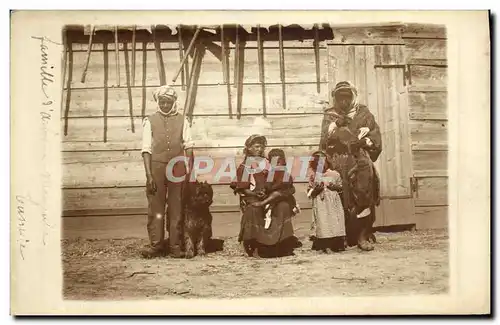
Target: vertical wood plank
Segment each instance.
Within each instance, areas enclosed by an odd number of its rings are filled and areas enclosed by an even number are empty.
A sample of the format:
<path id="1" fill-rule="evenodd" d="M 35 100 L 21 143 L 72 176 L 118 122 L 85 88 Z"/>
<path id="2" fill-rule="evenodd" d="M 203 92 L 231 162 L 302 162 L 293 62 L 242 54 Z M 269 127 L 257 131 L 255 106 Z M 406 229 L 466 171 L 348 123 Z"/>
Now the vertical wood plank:
<path id="1" fill-rule="evenodd" d="M 366 59 L 365 68 L 366 92 L 366 96 L 367 100 L 366 104 L 374 116 L 376 121 L 379 121 L 378 105 L 377 92 L 377 85 L 375 67 L 375 53 L 374 46 L 365 46 L 365 55 Z"/>
<path id="2" fill-rule="evenodd" d="M 333 45 L 328 47 L 329 55 L 329 67 L 328 71 L 329 75 L 329 97 L 330 103 L 333 103 L 333 98 L 331 93 L 337 83 L 341 81 L 345 81 L 349 80 L 348 55 L 348 50 L 346 46 L 338 45 Z"/>
<path id="3" fill-rule="evenodd" d="M 382 137 L 383 150 L 379 158 L 380 164 L 378 170 L 380 174 L 381 190 L 381 195 L 384 196 L 388 195 L 390 192 L 388 186 L 388 175 L 387 164 L 388 160 L 387 158 L 388 154 L 387 150 L 388 146 L 386 138 L 386 124 L 385 120 L 386 94 L 385 87 L 386 83 L 385 72 L 381 69 L 375 69 L 376 75 L 377 94 L 378 108 L 379 124 Z"/>
<path id="4" fill-rule="evenodd" d="M 355 47 L 357 46 L 351 45 L 350 45 L 346 47 L 347 53 L 347 64 L 346 66 L 347 78 L 346 80 L 357 86 L 356 81 L 356 68 Z"/>
<path id="5" fill-rule="evenodd" d="M 354 46 L 355 64 L 355 85 L 358 89 L 358 93 L 359 103 L 366 105 L 368 105 L 367 100 L 367 94 L 366 71 L 366 46 Z"/>
<path id="6" fill-rule="evenodd" d="M 411 195 L 411 188 L 410 179 L 412 176 L 412 162 L 411 139 L 409 124 L 409 103 L 407 87 L 405 81 L 404 71 L 402 69 L 398 69 L 397 73 L 396 88 L 396 93 L 399 98 L 399 107 L 398 109 L 400 122 L 399 125 L 399 133 L 395 135 L 399 138 L 399 153 L 401 158 L 400 165 L 402 178 L 399 185 L 400 189 L 402 195 Z M 403 62 L 404 58 L 404 46 L 395 46 L 395 55 L 397 62 Z"/>
<path id="7" fill-rule="evenodd" d="M 376 122 L 380 125 L 381 121 L 380 118 L 378 100 L 378 90 L 377 77 L 375 69 L 375 50 L 374 46 L 370 45 L 365 47 L 365 69 L 366 91 L 366 96 L 367 100 L 366 104 L 371 112 L 374 116 Z M 380 173 L 382 166 L 382 158 L 379 158 L 375 163 L 375 167 Z M 386 145 L 383 141 L 382 146 Z"/>
<path id="8" fill-rule="evenodd" d="M 388 113 L 390 114 L 390 120 L 388 120 L 388 129 L 392 130 L 388 133 L 389 143 L 392 147 L 390 159 L 389 170 L 392 171 L 391 176 L 392 183 L 391 184 L 391 192 L 397 195 L 405 194 L 401 192 L 400 187 L 403 177 L 401 163 L 401 155 L 400 151 L 401 147 L 400 135 L 400 126 L 402 122 L 400 114 L 400 108 L 399 95 L 397 91 L 397 85 L 398 79 L 397 75 L 401 73 L 400 68 L 384 68 L 387 72 L 389 76 L 388 85 L 388 97 L 390 101 Z M 387 55 L 386 59 L 390 60 L 395 57 L 395 45 L 388 45 L 386 51 Z"/>
<path id="9" fill-rule="evenodd" d="M 103 47 L 104 51 L 103 55 L 104 75 L 104 79 L 103 83 L 104 89 L 104 94 L 103 125 L 103 141 L 107 143 L 107 136 L 108 122 L 107 118 L 108 106 L 108 89 L 109 69 L 109 65 L 108 44 L 104 42 Z"/>

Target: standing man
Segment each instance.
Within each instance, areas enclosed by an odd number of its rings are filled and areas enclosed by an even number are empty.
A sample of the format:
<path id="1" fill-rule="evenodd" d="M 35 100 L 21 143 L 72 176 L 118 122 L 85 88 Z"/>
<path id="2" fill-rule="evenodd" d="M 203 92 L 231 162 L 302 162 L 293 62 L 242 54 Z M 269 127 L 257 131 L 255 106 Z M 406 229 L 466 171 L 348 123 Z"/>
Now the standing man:
<path id="1" fill-rule="evenodd" d="M 171 257 L 178 258 L 183 257 L 181 244 L 182 234 L 182 191 L 184 182 L 175 178 L 185 176 L 188 180 L 193 160 L 193 154 L 190 130 L 190 124 L 177 109 L 177 94 L 172 87 L 165 85 L 160 87 L 152 94 L 157 106 L 157 111 L 144 119 L 143 124 L 143 141 L 142 154 L 146 175 L 146 189 L 148 204 L 148 218 L 147 227 L 150 243 L 150 247 L 142 252 L 143 257 L 148 258 L 163 256 L 166 248 Z M 186 155 L 188 159 L 188 167 L 182 159 L 174 164 L 172 171 L 174 178 L 168 177 L 167 168 L 169 162 L 174 158 Z M 168 245 L 164 244 L 165 230 L 165 219 L 167 220 L 167 228 L 169 235 Z M 167 217 L 165 217 L 165 207 L 167 202 Z"/>

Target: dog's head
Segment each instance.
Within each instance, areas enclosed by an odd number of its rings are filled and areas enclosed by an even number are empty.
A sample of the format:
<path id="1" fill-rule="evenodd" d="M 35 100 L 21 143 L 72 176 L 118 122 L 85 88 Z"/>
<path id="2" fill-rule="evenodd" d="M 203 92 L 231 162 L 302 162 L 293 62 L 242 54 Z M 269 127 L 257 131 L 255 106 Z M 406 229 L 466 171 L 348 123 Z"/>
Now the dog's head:
<path id="1" fill-rule="evenodd" d="M 213 202 L 213 190 L 211 184 L 207 183 L 206 181 L 202 182 L 197 181 L 193 183 L 189 183 L 188 188 L 188 203 L 193 206 L 202 207 L 209 207 Z"/>

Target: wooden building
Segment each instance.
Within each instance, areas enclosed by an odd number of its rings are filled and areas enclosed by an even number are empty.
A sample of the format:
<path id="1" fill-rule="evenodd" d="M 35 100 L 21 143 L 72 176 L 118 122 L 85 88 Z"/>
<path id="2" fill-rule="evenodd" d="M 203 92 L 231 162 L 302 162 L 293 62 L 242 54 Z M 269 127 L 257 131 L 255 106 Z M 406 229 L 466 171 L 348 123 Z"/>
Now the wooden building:
<path id="1" fill-rule="evenodd" d="M 244 141 L 258 126 L 268 138 L 269 147 L 282 147 L 288 156 L 308 155 L 318 148 L 322 115 L 330 90 L 338 81 L 349 80 L 357 86 L 360 94 L 360 102 L 366 104 L 376 117 L 383 133 L 384 150 L 377 164 L 381 176 L 383 199 L 378 216 L 378 226 L 416 225 L 417 229 L 447 227 L 447 87 L 446 32 L 443 26 L 392 23 L 387 25 L 343 26 L 330 25 L 243 27 L 227 26 L 222 30 L 217 26 L 207 26 L 197 33 L 193 27 L 157 26 L 153 28 L 91 28 L 87 26 L 68 26 L 64 35 L 67 44 L 61 127 L 63 136 L 63 217 L 81 221 L 94 216 L 138 216 L 146 214 L 145 177 L 140 150 L 141 144 L 142 118 L 156 110 L 151 92 L 161 84 L 170 83 L 177 73 L 191 41 L 196 34 L 194 45 L 175 83 L 186 114 L 191 117 L 196 154 L 221 159 L 229 155 L 241 157 Z M 213 212 L 238 211 L 238 199 L 225 184 L 214 185 L 215 197 Z M 309 206 L 304 183 L 297 185 L 297 200 L 306 210 Z M 235 222 L 239 222 L 239 213 L 233 213 Z M 91 37 L 92 51 L 88 51 Z"/>

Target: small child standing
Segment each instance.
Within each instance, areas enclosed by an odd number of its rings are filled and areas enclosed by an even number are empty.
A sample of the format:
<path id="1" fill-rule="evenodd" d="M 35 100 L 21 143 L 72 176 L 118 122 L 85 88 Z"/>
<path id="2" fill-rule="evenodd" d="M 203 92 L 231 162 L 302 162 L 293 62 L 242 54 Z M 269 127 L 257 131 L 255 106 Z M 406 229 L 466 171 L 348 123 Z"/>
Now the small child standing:
<path id="1" fill-rule="evenodd" d="M 308 192 L 308 198 L 312 199 L 313 221 L 313 229 L 315 229 L 315 237 L 312 248 L 314 250 L 320 250 L 326 253 L 344 251 L 345 249 L 345 236 L 346 236 L 344 211 L 339 192 L 342 192 L 342 182 L 340 174 L 334 170 L 332 165 L 325 152 L 318 151 L 312 154 L 313 159 L 309 165 L 312 172 L 309 179 Z"/>

